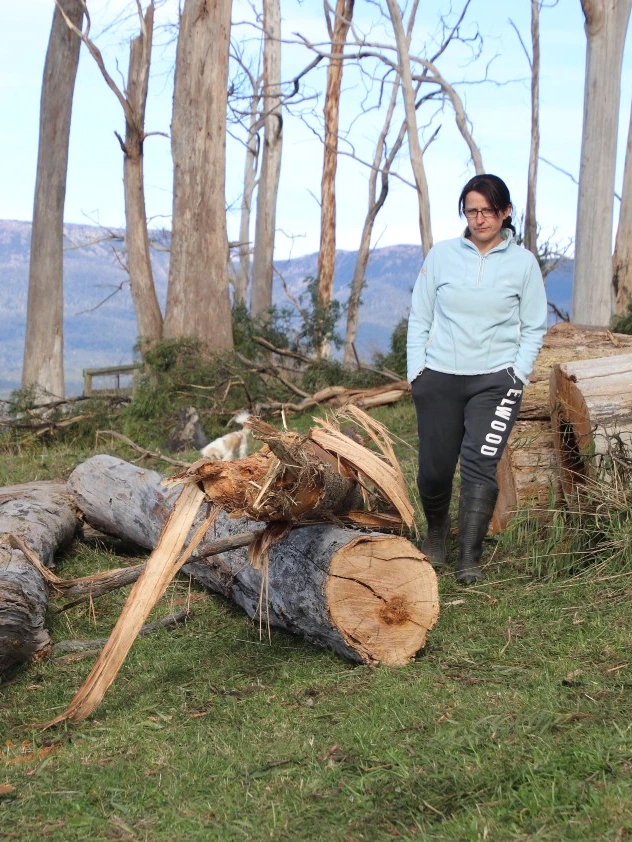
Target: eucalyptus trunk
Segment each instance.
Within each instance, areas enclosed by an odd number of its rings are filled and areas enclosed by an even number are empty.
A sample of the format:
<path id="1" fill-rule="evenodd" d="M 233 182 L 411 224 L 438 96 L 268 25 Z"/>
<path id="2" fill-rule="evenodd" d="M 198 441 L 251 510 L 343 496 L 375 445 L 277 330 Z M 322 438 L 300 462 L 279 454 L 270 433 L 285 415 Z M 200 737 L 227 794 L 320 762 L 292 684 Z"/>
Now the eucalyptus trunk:
<path id="1" fill-rule="evenodd" d="M 264 0 L 264 81 L 263 98 L 264 132 L 262 163 L 258 187 L 251 292 L 251 313 L 256 316 L 268 311 L 272 304 L 274 246 L 276 223 L 276 208 L 281 164 L 283 123 L 281 97 L 281 17 L 279 0 Z"/>
<path id="2" fill-rule="evenodd" d="M 225 201 L 225 163 L 227 90 L 231 13 L 231 0 L 186 0 L 181 16 L 177 50 L 172 129 L 172 150 L 174 165 L 174 187 L 171 256 L 164 334 L 166 338 L 196 337 L 212 350 L 231 350 L 233 345 L 227 265 L 228 259 Z"/>
<path id="3" fill-rule="evenodd" d="M 63 397 L 65 393 L 63 355 L 63 219 L 68 161 L 68 149 L 73 96 L 81 42 L 65 23 L 64 14 L 80 29 L 83 21 L 83 5 L 81 0 L 60 0 L 63 14 L 59 7 L 55 8 L 44 69 L 40 108 L 40 125 L 37 170 L 31 238 L 26 330 L 22 379 L 23 387 L 34 386 L 38 392 Z"/>
<path id="4" fill-rule="evenodd" d="M 614 191 L 622 57 L 632 0 L 581 0 L 584 13 L 587 42 L 583 124 L 576 233 L 572 310 L 572 322 L 590 325 L 608 325 L 614 310 L 612 246 Z"/>

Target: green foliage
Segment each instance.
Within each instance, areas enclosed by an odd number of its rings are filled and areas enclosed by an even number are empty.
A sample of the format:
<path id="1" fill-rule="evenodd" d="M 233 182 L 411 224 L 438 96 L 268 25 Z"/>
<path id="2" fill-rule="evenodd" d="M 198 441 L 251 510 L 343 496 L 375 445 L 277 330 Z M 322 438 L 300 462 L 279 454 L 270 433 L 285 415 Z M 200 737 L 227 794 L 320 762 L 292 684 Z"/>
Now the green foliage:
<path id="1" fill-rule="evenodd" d="M 390 342 L 390 351 L 386 354 L 376 354 L 374 360 L 375 367 L 379 369 L 386 369 L 398 374 L 404 379 L 406 378 L 407 368 L 407 340 L 408 318 L 402 318 L 395 327 Z"/>
<path id="2" fill-rule="evenodd" d="M 342 337 L 336 332 L 336 324 L 342 313 L 342 304 L 334 298 L 328 305 L 323 304 L 320 298 L 317 278 L 309 277 L 305 279 L 305 288 L 298 299 L 301 305 L 300 324 L 296 332 L 295 341 L 296 348 L 307 354 L 316 353 L 325 342 L 332 342 L 336 348 L 340 348 L 343 343 Z"/>
<path id="3" fill-rule="evenodd" d="M 252 318 L 244 302 L 239 302 L 232 309 L 233 331 L 233 338 L 235 350 L 254 360 L 261 352 L 261 346 L 256 343 L 255 338 L 259 337 L 265 339 L 277 348 L 288 349 L 293 331 L 292 326 L 292 314 L 289 309 L 273 307 L 263 314 Z"/>
<path id="4" fill-rule="evenodd" d="M 614 316 L 612 322 L 611 327 L 614 332 L 625 334 L 632 335 L 632 301 L 629 301 L 626 313 Z"/>

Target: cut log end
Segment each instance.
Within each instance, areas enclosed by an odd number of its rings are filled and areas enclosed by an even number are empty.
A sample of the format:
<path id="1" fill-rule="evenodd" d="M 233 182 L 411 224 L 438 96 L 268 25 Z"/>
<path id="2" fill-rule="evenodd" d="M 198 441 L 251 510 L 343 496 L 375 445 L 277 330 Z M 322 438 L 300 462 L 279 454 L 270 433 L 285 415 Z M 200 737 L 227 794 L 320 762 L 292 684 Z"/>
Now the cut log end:
<path id="1" fill-rule="evenodd" d="M 426 557 L 403 538 L 396 536 L 361 536 L 340 549 L 331 559 L 328 577 L 325 584 L 325 593 L 332 624 L 339 630 L 348 646 L 366 663 L 381 662 L 388 665 L 402 665 L 410 662 L 425 643 L 427 633 L 436 623 L 439 613 L 439 601 L 437 577 Z"/>

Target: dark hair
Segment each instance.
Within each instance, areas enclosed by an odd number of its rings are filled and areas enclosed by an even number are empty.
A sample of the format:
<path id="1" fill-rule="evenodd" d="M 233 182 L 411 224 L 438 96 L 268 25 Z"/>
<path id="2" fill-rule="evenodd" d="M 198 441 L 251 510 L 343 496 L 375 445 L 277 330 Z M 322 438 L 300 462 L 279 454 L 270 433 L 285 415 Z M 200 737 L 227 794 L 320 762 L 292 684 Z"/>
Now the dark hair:
<path id="1" fill-rule="evenodd" d="M 474 191 L 484 195 L 490 206 L 499 214 L 512 204 L 508 187 L 500 177 L 490 174 L 479 174 L 470 179 L 464 187 L 460 195 L 458 203 L 459 214 L 463 217 L 465 208 L 465 200 L 468 193 Z M 512 223 L 511 214 L 502 223 L 502 228 L 510 228 L 515 235 L 516 230 Z"/>

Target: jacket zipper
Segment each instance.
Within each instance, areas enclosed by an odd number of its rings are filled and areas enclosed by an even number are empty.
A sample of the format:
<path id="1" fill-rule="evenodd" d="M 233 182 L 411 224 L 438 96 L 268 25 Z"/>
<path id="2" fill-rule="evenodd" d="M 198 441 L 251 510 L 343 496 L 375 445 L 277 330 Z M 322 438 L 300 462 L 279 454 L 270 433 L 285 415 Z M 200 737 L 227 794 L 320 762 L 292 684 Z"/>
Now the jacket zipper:
<path id="1" fill-rule="evenodd" d="M 481 283 L 481 280 L 483 272 L 483 268 L 484 262 L 486 255 L 483 255 L 479 256 L 479 268 L 477 280 L 477 287 L 480 287 Z"/>

